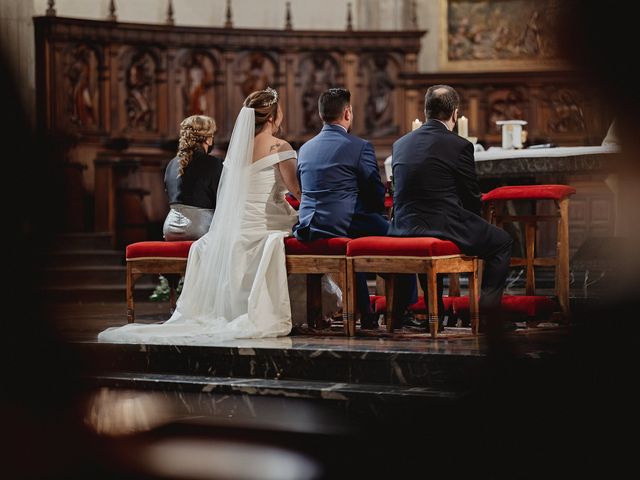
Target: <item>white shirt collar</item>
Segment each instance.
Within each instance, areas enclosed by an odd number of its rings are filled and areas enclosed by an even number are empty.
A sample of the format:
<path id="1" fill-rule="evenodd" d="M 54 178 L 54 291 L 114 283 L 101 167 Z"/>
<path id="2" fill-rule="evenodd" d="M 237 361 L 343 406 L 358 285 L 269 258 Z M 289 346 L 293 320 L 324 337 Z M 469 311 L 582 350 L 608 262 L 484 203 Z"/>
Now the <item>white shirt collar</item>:
<path id="1" fill-rule="evenodd" d="M 347 133 L 348 133 L 348 131 L 344 126 L 340 124 L 334 123 L 335 124 L 330 124 L 336 126 L 337 126 L 341 128 Z"/>
<path id="2" fill-rule="evenodd" d="M 438 119 L 432 119 L 439 122 L 443 124 L 448 131 L 449 129 L 449 128 L 446 123 Z"/>

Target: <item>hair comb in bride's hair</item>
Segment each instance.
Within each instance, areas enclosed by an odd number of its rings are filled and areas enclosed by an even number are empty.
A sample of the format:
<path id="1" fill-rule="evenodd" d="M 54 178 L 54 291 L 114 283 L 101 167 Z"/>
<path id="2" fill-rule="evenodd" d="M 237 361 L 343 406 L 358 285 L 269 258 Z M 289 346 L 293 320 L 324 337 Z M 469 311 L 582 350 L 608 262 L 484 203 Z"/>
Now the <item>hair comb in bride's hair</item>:
<path id="1" fill-rule="evenodd" d="M 278 102 L 278 94 L 276 90 L 270 87 L 267 87 L 264 91 L 270 94 L 272 98 L 265 103 L 265 106 L 270 106 Z"/>

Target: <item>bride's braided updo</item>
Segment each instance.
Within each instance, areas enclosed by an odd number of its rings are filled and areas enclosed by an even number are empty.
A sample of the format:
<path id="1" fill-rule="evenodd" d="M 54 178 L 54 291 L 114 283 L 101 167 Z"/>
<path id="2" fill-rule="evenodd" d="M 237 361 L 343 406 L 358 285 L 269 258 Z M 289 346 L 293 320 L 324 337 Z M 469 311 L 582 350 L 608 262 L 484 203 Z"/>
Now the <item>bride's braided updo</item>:
<path id="1" fill-rule="evenodd" d="M 183 120 L 180 124 L 180 134 L 178 151 L 177 155 L 179 159 L 178 176 L 182 176 L 186 167 L 191 161 L 194 151 L 198 149 L 203 150 L 202 145 L 207 139 L 215 134 L 216 128 L 216 122 L 210 117 L 202 115 L 193 115 Z"/>
<path id="2" fill-rule="evenodd" d="M 270 87 L 268 87 L 264 90 L 256 91 L 250 94 L 245 100 L 243 105 L 249 108 L 253 108 L 255 112 L 255 134 L 260 133 L 268 121 L 271 120 L 275 121 L 278 111 L 278 103 L 279 97 L 277 91 Z"/>

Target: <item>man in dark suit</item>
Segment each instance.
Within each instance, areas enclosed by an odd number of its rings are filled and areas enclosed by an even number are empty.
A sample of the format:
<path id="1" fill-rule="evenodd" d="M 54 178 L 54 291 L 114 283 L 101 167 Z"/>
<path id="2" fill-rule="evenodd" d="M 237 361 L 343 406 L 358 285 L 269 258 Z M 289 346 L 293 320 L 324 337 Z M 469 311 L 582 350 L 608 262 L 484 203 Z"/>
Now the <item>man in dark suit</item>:
<path id="1" fill-rule="evenodd" d="M 427 121 L 419 128 L 397 140 L 392 146 L 392 166 L 394 186 L 394 214 L 389 231 L 391 236 L 428 236 L 453 241 L 465 254 L 478 256 L 484 260 L 484 268 L 480 300 L 481 314 L 499 308 L 510 264 L 512 240 L 508 233 L 490 224 L 481 217 L 481 197 L 474 162 L 474 147 L 469 141 L 452 132 L 458 116 L 459 96 L 453 88 L 445 85 L 437 85 L 429 88 L 425 96 L 425 114 Z M 442 294 L 442 282 L 438 280 L 439 299 Z M 440 300 L 440 312 L 444 311 Z"/>
<path id="2" fill-rule="evenodd" d="M 298 176 L 302 192 L 299 210 L 299 221 L 293 228 L 294 235 L 301 241 L 311 241 L 323 238 L 340 237 L 385 236 L 388 229 L 388 220 L 381 214 L 384 210 L 384 187 L 381 180 L 373 146 L 369 142 L 350 134 L 353 117 L 350 91 L 343 88 L 331 88 L 320 95 L 318 102 L 319 114 L 324 124 L 320 133 L 308 141 L 300 148 L 298 156 Z M 365 273 L 357 276 L 356 290 L 358 307 L 362 315 L 362 327 L 375 327 L 375 318 L 371 312 Z M 414 280 L 413 296 L 416 297 Z"/>

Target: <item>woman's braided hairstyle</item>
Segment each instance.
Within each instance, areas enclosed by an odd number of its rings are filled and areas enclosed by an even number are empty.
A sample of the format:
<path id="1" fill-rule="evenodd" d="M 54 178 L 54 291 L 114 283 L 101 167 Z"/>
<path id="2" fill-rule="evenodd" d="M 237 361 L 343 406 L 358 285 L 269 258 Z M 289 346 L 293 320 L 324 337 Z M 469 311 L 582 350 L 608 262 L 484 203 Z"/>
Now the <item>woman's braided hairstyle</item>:
<path id="1" fill-rule="evenodd" d="M 205 142 L 208 137 L 212 137 L 216 131 L 216 124 L 212 117 L 201 115 L 193 115 L 183 120 L 180 124 L 180 134 L 178 151 L 177 155 L 179 160 L 178 176 L 182 176 L 186 167 L 187 167 L 191 160 L 195 150 L 203 150 L 201 144 Z"/>

